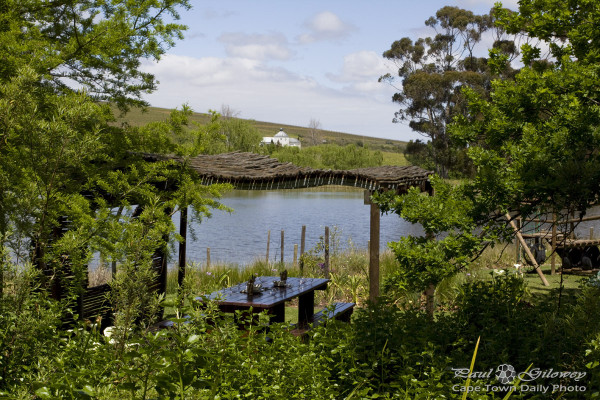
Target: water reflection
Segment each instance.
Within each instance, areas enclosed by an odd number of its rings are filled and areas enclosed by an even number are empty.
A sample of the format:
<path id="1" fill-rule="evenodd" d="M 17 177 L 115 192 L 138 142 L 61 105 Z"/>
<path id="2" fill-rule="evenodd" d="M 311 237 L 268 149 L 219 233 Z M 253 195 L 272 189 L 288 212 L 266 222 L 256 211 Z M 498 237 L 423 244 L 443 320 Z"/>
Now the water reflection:
<path id="1" fill-rule="evenodd" d="M 313 248 L 324 233 L 325 226 L 329 226 L 331 231 L 337 226 L 341 248 L 347 248 L 352 244 L 358 248 L 366 248 L 369 237 L 369 206 L 364 205 L 364 191 L 347 188 L 341 189 L 318 188 L 307 190 L 247 191 L 238 190 L 230 192 L 222 199 L 222 203 L 234 209 L 232 214 L 216 210 L 212 218 L 203 220 L 201 224 L 193 226 L 196 236 L 195 240 L 188 236 L 187 260 L 202 263 L 206 263 L 206 248 L 211 247 L 211 263 L 218 261 L 233 263 L 246 264 L 265 257 L 267 244 L 267 232 L 271 230 L 270 257 L 271 261 L 280 259 L 280 231 L 285 230 L 284 255 L 287 261 L 292 261 L 294 244 L 300 245 L 301 227 L 306 224 L 306 250 Z M 423 231 L 420 226 L 411 224 L 394 215 L 383 215 L 381 219 L 381 250 L 385 249 L 389 241 L 395 241 L 405 235 L 421 235 Z M 174 220 L 178 226 L 179 216 L 175 215 Z"/>

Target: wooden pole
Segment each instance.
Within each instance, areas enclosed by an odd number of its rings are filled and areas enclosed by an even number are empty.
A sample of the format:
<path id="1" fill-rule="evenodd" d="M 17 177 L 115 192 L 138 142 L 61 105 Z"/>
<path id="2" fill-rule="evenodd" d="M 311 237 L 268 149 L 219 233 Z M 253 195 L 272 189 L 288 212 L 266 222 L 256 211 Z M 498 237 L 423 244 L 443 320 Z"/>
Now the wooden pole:
<path id="1" fill-rule="evenodd" d="M 300 257 L 300 262 L 299 266 L 302 273 L 303 272 L 304 262 L 302 255 L 303 256 L 305 249 L 305 241 L 306 227 L 304 224 L 302 227 L 301 234 L 301 238 Z"/>
<path id="2" fill-rule="evenodd" d="M 589 239 L 592 240 L 594 239 L 594 227 L 590 227 L 589 232 L 590 232 L 589 235 Z"/>
<path id="3" fill-rule="evenodd" d="M 269 263 L 269 256 L 270 238 L 271 234 L 270 233 L 270 229 L 268 232 L 267 244 L 266 255 L 266 260 L 267 266 Z"/>
<path id="4" fill-rule="evenodd" d="M 298 248 L 298 244 L 294 244 L 293 262 L 293 266 L 296 267 L 297 267 L 297 262 Z"/>
<path id="5" fill-rule="evenodd" d="M 306 225 L 303 225 L 301 231 L 301 241 L 300 252 L 300 256 L 302 256 L 304 254 L 305 250 L 305 241 L 306 229 Z"/>
<path id="6" fill-rule="evenodd" d="M 515 236 L 516 259 L 516 263 L 521 263 L 521 254 L 520 243 L 517 237 Z M 520 230 L 521 226 L 521 218 L 517 218 L 516 223 L 517 230 Z"/>
<path id="7" fill-rule="evenodd" d="M 557 236 L 557 214 L 553 213 L 552 235 L 551 240 L 552 253 L 551 258 L 551 275 L 554 275 L 556 272 L 556 258 Z"/>
<path id="8" fill-rule="evenodd" d="M 210 247 L 207 247 L 207 267 L 205 268 L 209 269 L 210 267 L 211 262 L 210 251 Z"/>
<path id="9" fill-rule="evenodd" d="M 379 272 L 379 258 L 380 236 L 380 211 L 378 205 L 374 203 L 370 203 L 370 234 L 369 261 L 370 259 L 369 268 L 369 284 L 370 286 L 369 299 L 372 303 L 376 302 L 379 296 L 379 283 L 380 279 Z"/>
<path id="10" fill-rule="evenodd" d="M 532 262 L 537 273 L 545 286 L 550 286 L 544 275 L 541 269 L 537 263 L 534 257 L 514 222 L 511 218 L 507 212 L 506 217 L 514 231 L 519 241 L 527 255 Z"/>
<path id="11" fill-rule="evenodd" d="M 284 261 L 284 230 L 281 230 L 281 262 L 283 265 Z"/>
<path id="12" fill-rule="evenodd" d="M 188 213 L 188 206 L 180 209 L 180 235 L 183 240 L 179 244 L 179 253 L 178 284 L 180 288 L 182 288 L 185 276 L 186 258 L 187 227 Z"/>
<path id="13" fill-rule="evenodd" d="M 327 225 L 325 228 L 325 247 L 324 252 L 325 264 L 324 268 L 325 272 L 325 275 L 328 279 L 329 275 L 329 270 L 330 272 L 329 264 L 330 260 L 329 259 L 329 228 Z"/>

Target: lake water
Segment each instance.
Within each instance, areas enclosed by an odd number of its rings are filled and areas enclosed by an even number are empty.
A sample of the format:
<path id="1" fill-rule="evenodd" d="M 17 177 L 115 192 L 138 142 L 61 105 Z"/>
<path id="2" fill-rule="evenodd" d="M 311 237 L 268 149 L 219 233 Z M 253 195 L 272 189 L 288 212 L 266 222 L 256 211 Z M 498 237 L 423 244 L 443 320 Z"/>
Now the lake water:
<path id="1" fill-rule="evenodd" d="M 230 192 L 221 199 L 222 203 L 234 209 L 231 214 L 218 210 L 214 211 L 212 217 L 190 227 L 194 230 L 196 238 L 192 238 L 188 229 L 188 244 L 186 253 L 188 262 L 206 263 L 206 247 L 210 248 L 212 264 L 218 262 L 248 264 L 258 259 L 265 259 L 268 231 L 271 230 L 270 252 L 269 259 L 273 261 L 280 261 L 280 244 L 281 230 L 285 230 L 284 249 L 284 259 L 290 263 L 293 258 L 294 243 L 300 248 L 301 228 L 306 224 L 306 251 L 314 247 L 324 233 L 325 226 L 329 226 L 331 232 L 337 227 L 341 247 L 346 249 L 351 241 L 356 248 L 366 249 L 369 238 L 369 224 L 370 206 L 364 204 L 364 190 L 318 188 L 305 190 L 247 191 L 236 190 Z M 418 225 L 410 224 L 394 214 L 381 216 L 381 250 L 385 249 L 389 241 L 397 241 L 401 236 L 423 234 L 422 228 Z M 174 222 L 179 226 L 179 215 L 174 215 Z"/>

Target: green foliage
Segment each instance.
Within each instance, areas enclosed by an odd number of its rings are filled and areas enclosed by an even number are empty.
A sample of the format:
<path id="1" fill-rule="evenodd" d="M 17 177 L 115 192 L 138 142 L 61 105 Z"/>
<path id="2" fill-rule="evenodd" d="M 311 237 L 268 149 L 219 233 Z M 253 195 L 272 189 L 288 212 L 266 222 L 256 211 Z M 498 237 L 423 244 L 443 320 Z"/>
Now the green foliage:
<path id="1" fill-rule="evenodd" d="M 195 291 L 187 281 L 182 294 L 187 306 L 178 309 L 171 328 L 155 332 L 144 326 L 126 330 L 122 324 L 102 333 L 96 323 L 81 324 L 70 331 L 59 330 L 56 309 L 42 307 L 44 295 L 28 283 L 18 286 L 17 282 L 27 276 L 8 272 L 3 296 L 0 332 L 0 366 L 5 372 L 0 383 L 0 393 L 15 398 L 147 399 L 260 398 L 270 399 L 305 398 L 325 399 L 336 398 L 461 398 L 462 394 L 453 390 L 454 385 L 463 385 L 465 380 L 455 377 L 451 368 L 468 368 L 477 337 L 482 336 L 474 370 L 490 370 L 505 362 L 522 371 L 533 362 L 535 367 L 543 369 L 582 371 L 587 363 L 591 375 L 588 392 L 597 391 L 597 337 L 600 326 L 596 316 L 600 309 L 598 288 L 591 287 L 581 292 L 574 303 L 557 314 L 552 296 L 533 302 L 520 276 L 494 273 L 492 279 L 472 280 L 458 287 L 460 293 L 444 313 L 433 319 L 418 308 L 401 309 L 382 298 L 378 304 L 355 310 L 351 325 L 333 321 L 310 332 L 309 342 L 303 342 L 289 333 L 285 325 L 276 325 L 264 330 L 268 316 L 262 315 L 251 324 L 248 316 L 238 312 L 237 322 L 229 315 L 218 313 L 215 304 L 208 302 L 201 309 L 194 300 Z M 495 399 L 493 392 L 470 393 L 468 398 Z M 496 384 L 493 379 L 473 380 L 472 385 Z M 512 398 L 530 398 L 517 392 Z M 247 330 L 240 330 L 238 323 L 244 323 Z M 18 314 L 13 311 L 22 304 Z"/>
<path id="2" fill-rule="evenodd" d="M 53 89 L 64 92 L 71 92 L 64 80 L 74 81 L 97 99 L 111 100 L 123 107 L 133 104 L 145 104 L 140 99 L 142 93 L 152 91 L 156 85 L 154 77 L 140 70 L 141 60 L 146 59 L 157 59 L 182 36 L 183 26 L 166 20 L 178 20 L 177 8 L 189 9 L 190 3 L 185 0 L 156 0 L 141 2 L 114 1 L 109 4 L 101 0 L 79 0 L 75 2 L 58 2 L 6 0 L 0 10 L 0 52 L 4 55 L 0 75 L 0 81 L 5 82 L 20 76 L 23 67 L 28 67 L 44 77 L 37 89 L 42 90 Z"/>
<path id="3" fill-rule="evenodd" d="M 262 140 L 262 136 L 252 121 L 235 118 L 228 118 L 221 121 L 221 130 L 226 138 L 228 151 L 258 152 L 260 144 Z"/>
<path id="4" fill-rule="evenodd" d="M 388 290 L 422 290 L 431 285 L 435 286 L 445 279 L 454 275 L 468 264 L 472 256 L 479 250 L 482 243 L 480 238 L 474 234 L 475 224 L 471 217 L 472 203 L 464 195 L 464 187 L 451 185 L 438 178 L 433 178 L 431 182 L 434 192 L 431 196 L 421 193 L 418 188 L 411 188 L 406 195 L 397 196 L 392 193 L 376 193 L 373 197 L 383 212 L 393 212 L 409 222 L 422 224 L 426 237 L 405 237 L 389 245 L 396 255 L 398 262 L 398 271 L 385 279 L 384 287 Z"/>
<path id="5" fill-rule="evenodd" d="M 60 317 L 63 310 L 58 304 L 50 300 L 46 292 L 39 290 L 39 272 L 29 265 L 19 268 L 9 263 L 2 262 L 0 266 L 3 278 L 0 289 L 0 391 L 20 383 L 23 376 L 33 369 L 39 367 L 40 359 L 52 354 L 61 345 L 57 341 L 58 331 L 61 327 Z"/>
<path id="6" fill-rule="evenodd" d="M 366 147 L 361 147 L 351 144 L 344 146 L 329 144 L 300 149 L 295 147 L 274 147 L 270 155 L 282 162 L 290 162 L 296 165 L 322 169 L 339 169 L 341 170 L 383 165 L 383 157 L 382 153 L 378 151 L 372 152 Z"/>
<path id="7" fill-rule="evenodd" d="M 98 99 L 106 99 L 123 108 L 140 103 L 141 94 L 154 88 L 154 78 L 138 69 L 143 58 L 159 58 L 180 34 L 183 26 L 164 22 L 163 18 L 177 18 L 176 8 L 190 6 L 186 1 L 113 2 L 110 6 L 101 1 L 82 0 L 78 2 L 9 2 L 0 11 L 4 29 L 0 30 L 0 42 L 7 61 L 0 75 L 0 237 L 20 262 L 31 261 L 45 271 L 48 286 L 61 282 L 77 294 L 85 282 L 85 269 L 92 253 L 99 250 L 110 261 L 120 261 L 134 265 L 147 265 L 152 253 L 167 240 L 176 239 L 170 216 L 180 208 L 194 204 L 196 220 L 208 215 L 211 207 L 222 207 L 214 199 L 226 186 L 205 187 L 199 184 L 197 176 L 184 165 L 168 161 L 148 162 L 142 157 L 142 153 L 173 153 L 184 156 L 199 153 L 218 142 L 205 131 L 196 132 L 197 139 L 193 146 L 182 144 L 191 111 L 187 106 L 173 112 L 167 120 L 141 127 L 115 126 L 110 104 L 98 103 Z M 131 208 L 136 204 L 145 209 L 137 217 L 139 224 L 132 223 Z M 65 85 L 65 78 L 73 81 L 89 91 L 76 91 Z M 116 214 L 112 207 L 120 207 Z"/>
<path id="8" fill-rule="evenodd" d="M 596 3 L 591 1 L 564 2 L 552 1 L 525 1 L 520 3 L 519 13 L 507 13 L 497 8 L 499 23 L 511 32 L 523 31 L 531 37 L 540 39 L 549 44 L 554 59 L 550 62 L 539 59 L 540 49 L 529 45 L 523 48 L 523 61 L 526 65 L 516 76 L 514 81 L 493 81 L 490 100 L 470 90 L 465 91 L 469 104 L 469 113 L 459 117 L 452 131 L 454 137 L 469 146 L 469 154 L 477 170 L 473 189 L 479 198 L 481 217 L 485 220 L 493 211 L 519 210 L 524 215 L 532 215 L 534 207 L 543 212 L 555 210 L 584 211 L 598 194 L 598 144 L 598 129 L 600 118 L 598 103 L 598 76 L 600 71 L 597 62 L 599 41 L 596 33 L 589 28 L 600 16 Z"/>

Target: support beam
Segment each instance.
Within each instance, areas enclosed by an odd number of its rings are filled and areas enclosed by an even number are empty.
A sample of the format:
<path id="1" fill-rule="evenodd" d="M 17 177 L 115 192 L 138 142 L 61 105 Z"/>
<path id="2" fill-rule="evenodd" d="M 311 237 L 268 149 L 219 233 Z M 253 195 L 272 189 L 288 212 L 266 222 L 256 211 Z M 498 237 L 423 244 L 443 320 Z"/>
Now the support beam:
<path id="1" fill-rule="evenodd" d="M 379 270 L 380 226 L 380 210 L 377 204 L 370 201 L 371 192 L 365 190 L 365 203 L 370 205 L 370 230 L 369 253 L 369 300 L 374 303 L 379 296 L 380 280 Z"/>
<path id="2" fill-rule="evenodd" d="M 183 284 L 185 276 L 186 260 L 186 251 L 187 233 L 188 211 L 188 206 L 180 209 L 180 235 L 183 239 L 179 244 L 179 253 L 178 284 L 181 289 Z"/>
<path id="3" fill-rule="evenodd" d="M 506 213 L 506 217 L 514 231 L 518 239 L 524 250 L 534 266 L 534 267 L 540 278 L 545 286 L 550 286 L 542 271 L 540 267 L 537 263 L 533 254 L 532 254 L 523 237 L 516 226 L 514 222 L 511 218 L 510 214 Z"/>

